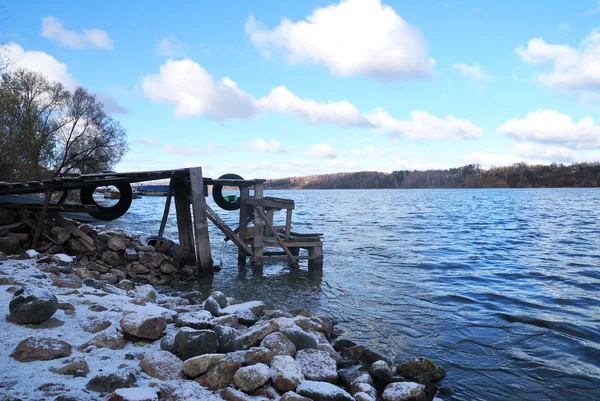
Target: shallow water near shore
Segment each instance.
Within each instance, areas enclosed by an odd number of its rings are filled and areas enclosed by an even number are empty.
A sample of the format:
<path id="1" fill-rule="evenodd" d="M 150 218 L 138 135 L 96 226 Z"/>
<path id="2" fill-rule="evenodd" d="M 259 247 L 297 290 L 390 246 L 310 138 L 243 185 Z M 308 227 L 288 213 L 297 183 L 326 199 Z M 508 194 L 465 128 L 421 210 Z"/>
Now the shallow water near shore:
<path id="1" fill-rule="evenodd" d="M 448 371 L 443 383 L 453 386 L 455 400 L 585 400 L 600 399 L 600 189 L 563 189 L 411 190 L 331 190 L 265 191 L 266 195 L 295 199 L 293 230 L 301 232 L 319 232 L 324 234 L 324 266 L 322 275 L 308 273 L 305 260 L 298 272 L 291 271 L 286 262 L 267 262 L 262 270 L 257 271 L 248 266 L 238 269 L 236 248 L 214 226 L 210 227 L 213 258 L 223 268 L 211 279 L 189 285 L 206 293 L 214 288 L 241 300 L 261 299 L 271 306 L 302 307 L 325 313 L 338 321 L 350 333 L 348 337 L 383 350 L 401 360 L 416 356 L 430 357 Z M 107 226 L 122 228 L 132 233 L 158 233 L 165 197 L 144 197 L 133 201 L 129 213 Z M 220 210 L 209 197 L 209 203 L 226 222 L 236 228 L 237 214 Z M 177 240 L 177 229 L 173 204 L 165 235 Z M 275 218 L 282 224 L 286 215 L 282 213 Z"/>

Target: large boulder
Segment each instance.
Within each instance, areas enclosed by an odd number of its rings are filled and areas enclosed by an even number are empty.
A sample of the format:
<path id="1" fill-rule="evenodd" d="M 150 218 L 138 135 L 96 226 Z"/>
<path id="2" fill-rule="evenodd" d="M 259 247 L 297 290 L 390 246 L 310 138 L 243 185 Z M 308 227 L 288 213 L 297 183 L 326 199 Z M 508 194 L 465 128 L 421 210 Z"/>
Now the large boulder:
<path id="1" fill-rule="evenodd" d="M 271 366 L 271 379 L 275 388 L 281 392 L 294 391 L 304 378 L 301 368 L 294 360 L 291 356 L 274 356 Z"/>
<path id="2" fill-rule="evenodd" d="M 334 383 L 337 381 L 338 377 L 336 362 L 330 356 L 327 352 L 314 349 L 305 349 L 297 352 L 295 359 L 302 371 L 306 379 L 316 381 L 324 381 Z"/>
<path id="3" fill-rule="evenodd" d="M 189 327 L 195 329 L 205 329 L 209 327 L 211 323 L 211 320 L 213 317 L 211 313 L 205 310 L 198 310 L 200 311 L 188 312 L 182 312 L 177 315 L 176 324 L 179 327 Z"/>
<path id="4" fill-rule="evenodd" d="M 369 372 L 373 379 L 376 383 L 382 385 L 386 385 L 390 383 L 392 379 L 393 373 L 391 369 L 388 364 L 384 361 L 377 361 L 373 363 L 369 369 Z"/>
<path id="5" fill-rule="evenodd" d="M 211 330 L 196 330 L 188 328 L 181 328 L 175 337 L 175 347 L 180 358 L 184 361 L 192 357 L 205 354 L 212 354 L 216 353 L 219 345 L 217 336 L 215 332 Z"/>
<path id="6" fill-rule="evenodd" d="M 355 401 L 351 395 L 343 389 L 327 382 L 322 382 L 305 380 L 297 387 L 296 391 L 299 395 L 307 397 L 314 401 Z"/>
<path id="7" fill-rule="evenodd" d="M 193 379 L 194 379 L 202 375 L 215 367 L 221 363 L 226 356 L 227 355 L 221 354 L 206 354 L 194 357 L 188 359 L 183 362 L 182 368 L 184 374 Z"/>
<path id="8" fill-rule="evenodd" d="M 56 367 L 50 368 L 50 371 L 57 374 L 74 376 L 77 377 L 84 377 L 90 372 L 89 367 L 85 359 L 80 357 L 77 357 L 66 360 L 63 360 L 62 364 Z"/>
<path id="9" fill-rule="evenodd" d="M 123 316 L 120 322 L 120 325 L 123 330 L 123 332 L 131 336 L 146 339 L 155 340 L 159 338 L 166 327 L 167 323 L 165 317 L 148 315 L 136 312 L 130 313 Z"/>
<path id="10" fill-rule="evenodd" d="M 270 371 L 267 365 L 260 363 L 251 366 L 243 367 L 237 370 L 234 376 L 234 380 L 236 387 L 245 392 L 250 392 L 260 387 L 268 382 L 270 377 Z"/>
<path id="11" fill-rule="evenodd" d="M 88 390 L 103 393 L 111 393 L 120 388 L 130 388 L 136 386 L 136 378 L 133 369 L 125 369 L 111 372 L 102 372 L 95 376 L 87 383 L 86 388 Z"/>
<path id="12" fill-rule="evenodd" d="M 152 377 L 162 380 L 173 380 L 181 378 L 183 363 L 177 356 L 167 351 L 160 351 L 146 356 L 140 363 L 140 369 L 147 374 Z"/>
<path id="13" fill-rule="evenodd" d="M 0 237 L 0 250 L 8 255 L 17 253 L 20 247 L 20 241 L 18 238 L 10 237 Z"/>
<path id="14" fill-rule="evenodd" d="M 252 302 L 247 302 L 228 306 L 222 309 L 221 309 L 220 313 L 224 315 L 232 314 L 237 316 L 241 324 L 250 325 L 254 324 L 263 313 L 264 307 L 264 303 L 259 301 L 250 301 Z"/>
<path id="15" fill-rule="evenodd" d="M 121 333 L 114 331 L 105 332 L 107 331 L 98 334 L 77 348 L 80 352 L 88 352 L 94 349 L 93 347 L 98 348 L 106 348 L 114 350 L 119 350 L 125 348 L 125 341 L 124 337 Z"/>
<path id="16" fill-rule="evenodd" d="M 52 317 L 58 308 L 58 300 L 52 292 L 34 287 L 25 287 L 17 290 L 9 304 L 9 309 L 11 317 L 17 322 L 23 324 L 33 324 L 42 322 Z"/>
<path id="17" fill-rule="evenodd" d="M 225 326 L 215 326 L 213 329 L 218 337 L 219 344 L 218 353 L 227 353 L 237 351 L 243 349 L 244 345 L 238 334 L 236 330 L 231 327 Z"/>
<path id="18" fill-rule="evenodd" d="M 296 347 L 284 334 L 279 332 L 275 332 L 268 335 L 264 338 L 260 344 L 261 348 L 262 347 L 268 348 L 274 356 L 281 355 L 287 355 L 293 357 L 296 353 Z"/>
<path id="19" fill-rule="evenodd" d="M 401 363 L 397 365 L 397 373 L 406 378 L 423 384 L 426 384 L 430 382 L 437 382 L 444 378 L 446 374 L 445 369 L 439 366 L 429 359 L 425 358 L 419 358 L 407 361 L 406 363 Z"/>
<path id="20" fill-rule="evenodd" d="M 294 344 L 297 350 L 301 350 L 310 348 L 314 349 L 318 349 L 318 344 L 314 337 L 300 329 L 289 328 L 285 328 L 280 331 Z"/>
<path id="21" fill-rule="evenodd" d="M 259 322 L 244 332 L 240 337 L 245 346 L 252 347 L 257 345 L 268 335 L 279 330 L 279 326 L 276 322 L 272 320 Z"/>
<path id="22" fill-rule="evenodd" d="M 50 338 L 39 338 L 29 337 L 19 343 L 15 349 L 10 355 L 11 357 L 20 362 L 44 361 L 67 357 L 71 355 L 72 349 L 71 345 L 61 340 Z"/>
<path id="23" fill-rule="evenodd" d="M 243 365 L 239 362 L 225 360 L 207 373 L 196 379 L 196 382 L 202 386 L 214 391 L 228 386 L 234 382 L 234 376 L 238 369 Z"/>
<path id="24" fill-rule="evenodd" d="M 426 401 L 426 395 L 424 389 L 424 385 L 412 382 L 396 382 L 388 385 L 385 389 L 383 393 L 382 397 L 384 401 Z"/>

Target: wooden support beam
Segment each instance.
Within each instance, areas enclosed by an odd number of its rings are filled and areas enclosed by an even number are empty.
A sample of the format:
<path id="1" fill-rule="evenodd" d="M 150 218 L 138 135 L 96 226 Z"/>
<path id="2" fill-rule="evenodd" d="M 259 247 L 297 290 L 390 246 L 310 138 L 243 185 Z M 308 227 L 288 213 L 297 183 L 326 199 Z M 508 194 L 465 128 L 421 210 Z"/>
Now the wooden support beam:
<path id="1" fill-rule="evenodd" d="M 52 190 L 46 190 L 45 195 L 43 206 L 35 229 L 34 234 L 33 240 L 31 246 L 32 248 L 36 248 L 44 225 L 44 221 L 48 212 L 48 208 L 51 200 L 52 194 Z"/>
<path id="2" fill-rule="evenodd" d="M 254 206 L 261 206 L 269 208 L 282 209 L 287 209 L 289 210 L 294 209 L 295 205 L 293 201 L 285 201 L 287 202 L 266 198 L 261 199 L 253 198 L 248 199 L 248 204 Z"/>
<path id="3" fill-rule="evenodd" d="M 254 224 L 255 230 L 252 247 L 253 253 L 251 260 L 253 267 L 261 268 L 263 264 L 263 249 L 264 223 L 261 217 L 259 212 L 262 212 L 264 208 L 263 206 L 254 206 Z M 263 183 L 256 183 L 254 186 L 254 199 L 263 199 Z"/>
<path id="4" fill-rule="evenodd" d="M 218 215 L 209 205 L 206 205 L 206 214 L 209 219 L 225 234 L 227 238 L 231 239 L 245 255 L 249 256 L 252 254 L 250 249 L 244 241 L 237 235 L 234 232 Z"/>
<path id="5" fill-rule="evenodd" d="M 94 240 L 82 231 L 72 222 L 66 219 L 58 213 L 49 213 L 49 216 L 60 225 L 81 241 L 85 247 L 91 251 L 95 251 Z"/>
<path id="6" fill-rule="evenodd" d="M 292 210 L 290 209 L 288 209 L 286 215 L 285 234 L 285 240 L 290 240 L 291 227 L 292 217 Z"/>
<path id="7" fill-rule="evenodd" d="M 178 179 L 172 178 L 173 189 L 174 193 L 178 231 L 180 244 L 184 251 L 189 254 L 194 254 L 193 230 L 190 209 L 190 203 L 187 197 L 187 191 L 188 187 L 183 179 Z"/>
<path id="8" fill-rule="evenodd" d="M 239 233 L 239 236 L 244 244 L 246 244 L 247 235 L 249 219 L 248 213 L 248 209 L 249 187 L 240 187 L 240 204 L 239 225 L 238 229 Z M 245 265 L 246 261 L 246 255 L 241 248 L 238 251 L 238 265 Z M 253 255 L 250 252 L 249 255 Z"/>
<path id="9" fill-rule="evenodd" d="M 257 208 L 256 211 L 260 216 L 271 231 L 275 239 L 286 254 L 289 260 L 293 267 L 298 268 L 298 263 L 296 259 L 292 254 L 286 245 L 281 239 L 277 233 L 273 228 L 271 223 L 263 211 Z"/>
<path id="10" fill-rule="evenodd" d="M 170 211 L 170 207 L 172 199 L 173 191 L 173 183 L 171 179 L 170 181 L 164 211 L 163 216 L 157 237 L 155 244 L 155 246 L 157 249 L 160 247 L 164 233 L 165 228 L 168 217 Z"/>
<path id="11" fill-rule="evenodd" d="M 308 248 L 309 255 L 309 259 L 308 266 L 309 271 L 315 269 L 322 269 L 323 265 L 323 257 L 322 246 L 318 247 L 316 247 Z"/>
<path id="12" fill-rule="evenodd" d="M 192 208 L 193 212 L 196 259 L 197 267 L 204 273 L 213 273 L 213 261 L 211 256 L 211 252 L 208 227 L 206 203 L 205 198 L 203 177 L 201 167 L 197 167 L 189 169 L 192 201 Z"/>

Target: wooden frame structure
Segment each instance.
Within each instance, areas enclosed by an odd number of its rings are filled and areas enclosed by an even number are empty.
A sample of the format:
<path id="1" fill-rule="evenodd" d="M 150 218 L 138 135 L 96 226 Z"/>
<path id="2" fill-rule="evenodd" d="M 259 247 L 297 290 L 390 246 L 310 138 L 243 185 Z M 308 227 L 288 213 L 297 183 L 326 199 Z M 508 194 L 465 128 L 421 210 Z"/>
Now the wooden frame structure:
<path id="1" fill-rule="evenodd" d="M 160 247 L 170 208 L 172 198 L 174 197 L 180 244 L 184 251 L 195 255 L 197 268 L 203 273 L 213 273 L 213 267 L 208 226 L 208 219 L 218 228 L 238 247 L 238 264 L 245 264 L 248 256 L 253 267 L 262 267 L 264 259 L 287 259 L 293 267 L 298 267 L 298 260 L 307 259 L 309 269 L 322 267 L 323 254 L 320 234 L 296 234 L 291 231 L 292 215 L 295 205 L 293 200 L 268 197 L 264 197 L 263 189 L 265 180 L 259 179 L 252 180 L 218 179 L 204 178 L 201 167 L 183 169 L 125 173 L 105 173 L 60 177 L 48 180 L 13 183 L 0 182 L 0 195 L 36 193 L 45 193 L 44 201 L 38 205 L 40 214 L 34 234 L 33 247 L 42 235 L 43 220 L 49 215 L 56 219 L 63 218 L 55 212 L 66 211 L 95 211 L 94 205 L 63 204 L 69 190 L 165 179 L 170 179 L 169 189 L 156 243 L 156 248 Z M 232 230 L 206 202 L 209 185 L 220 185 L 240 188 L 239 227 Z M 281 210 L 286 210 L 286 226 L 273 226 L 273 214 Z M 51 203 L 52 193 L 63 191 L 59 203 Z M 300 249 L 306 249 L 309 255 L 300 255 Z M 249 195 L 252 187 L 254 196 Z M 278 247 L 277 251 L 269 250 Z"/>

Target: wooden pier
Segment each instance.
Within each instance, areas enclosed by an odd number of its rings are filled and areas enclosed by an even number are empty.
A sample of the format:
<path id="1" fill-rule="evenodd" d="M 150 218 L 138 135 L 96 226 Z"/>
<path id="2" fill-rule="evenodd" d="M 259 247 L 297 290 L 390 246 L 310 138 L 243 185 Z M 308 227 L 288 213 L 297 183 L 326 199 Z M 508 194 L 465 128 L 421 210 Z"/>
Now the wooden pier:
<path id="1" fill-rule="evenodd" d="M 40 216 L 33 240 L 34 246 L 40 235 L 44 219 L 49 212 L 76 211 L 88 213 L 95 218 L 111 220 L 125 214 L 131 203 L 131 183 L 163 179 L 169 179 L 170 183 L 164 212 L 155 245 L 160 246 L 167 221 L 172 198 L 175 204 L 180 245 L 186 253 L 195 255 L 196 265 L 202 274 L 212 274 L 213 269 L 208 226 L 209 219 L 221 232 L 238 247 L 238 264 L 244 265 L 249 257 L 253 267 L 262 267 L 264 260 L 286 260 L 297 269 L 299 260 L 308 260 L 308 270 L 322 268 L 323 259 L 321 234 L 299 234 L 292 231 L 292 216 L 295 205 L 293 200 L 264 196 L 264 180 L 216 179 L 203 177 L 201 166 L 185 169 L 124 173 L 105 173 L 60 177 L 48 180 L 13 183 L 0 182 L 0 195 L 8 195 L 34 193 L 44 193 L 44 203 L 28 204 L 27 208 L 40 210 Z M 233 229 L 207 204 L 208 186 L 239 187 L 239 226 Z M 91 195 L 94 189 L 103 186 L 116 186 L 122 194 L 120 200 L 113 207 L 103 207 L 95 203 Z M 68 191 L 81 190 L 81 204 L 65 203 Z M 286 225 L 277 227 L 273 222 L 274 214 L 281 211 L 286 213 Z M 57 202 L 51 201 L 54 193 L 63 193 Z M 23 207 L 23 204 L 13 205 L 2 203 L 2 207 Z M 299 250 L 306 250 L 307 254 L 301 255 Z"/>

